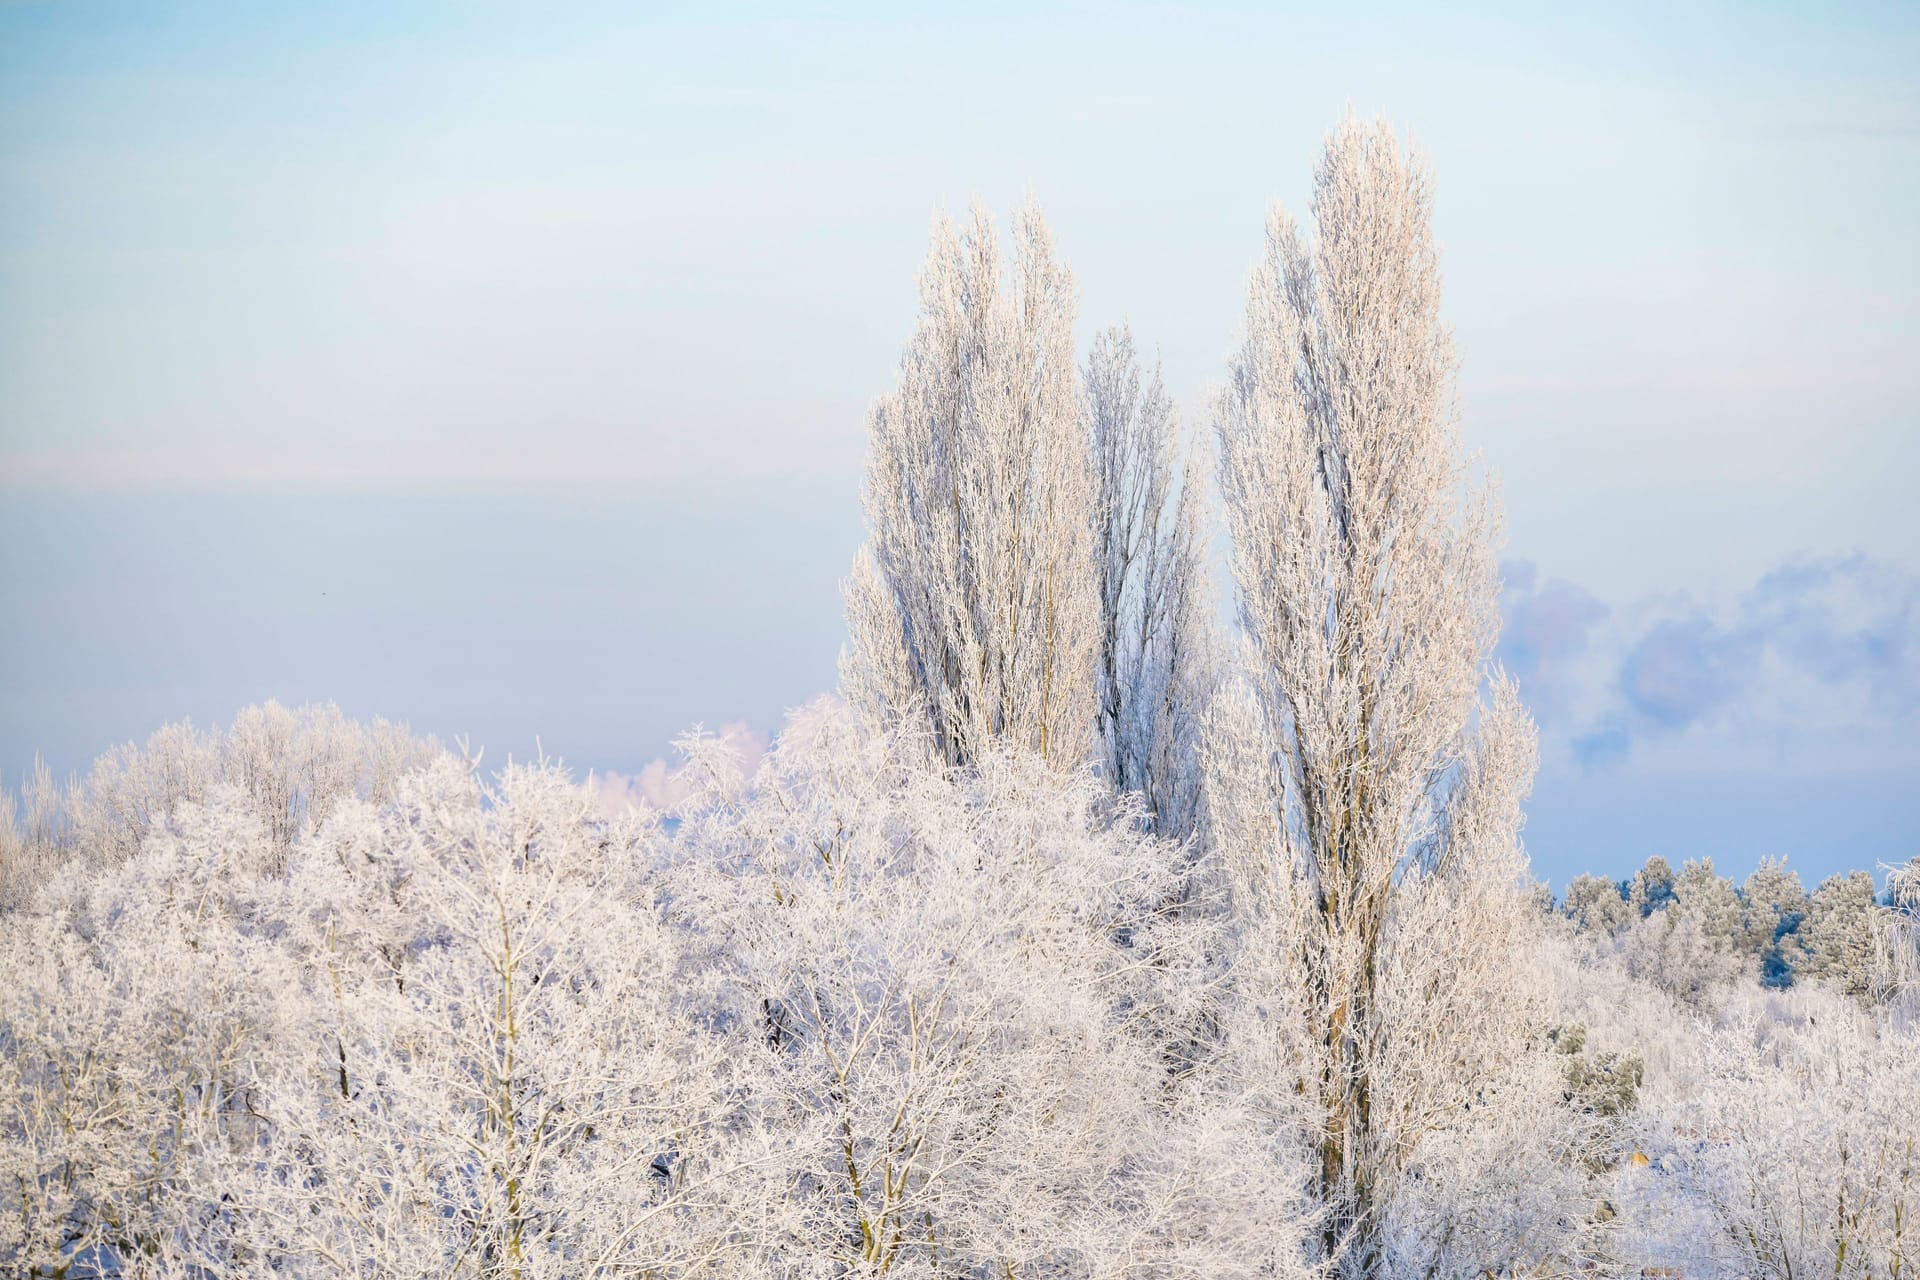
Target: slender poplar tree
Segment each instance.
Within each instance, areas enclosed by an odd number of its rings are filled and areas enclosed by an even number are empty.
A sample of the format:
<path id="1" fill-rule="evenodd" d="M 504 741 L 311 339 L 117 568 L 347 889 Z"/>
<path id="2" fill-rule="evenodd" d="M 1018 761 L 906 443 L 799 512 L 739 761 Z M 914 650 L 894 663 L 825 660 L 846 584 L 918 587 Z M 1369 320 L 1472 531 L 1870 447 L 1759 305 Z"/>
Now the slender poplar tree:
<path id="1" fill-rule="evenodd" d="M 1194 831 L 1199 801 L 1198 738 L 1200 719 L 1211 693 L 1215 661 L 1204 545 L 1205 451 L 1195 447 L 1182 462 L 1178 414 L 1163 387 L 1157 363 L 1145 382 L 1130 330 L 1118 325 L 1096 336 L 1082 378 L 1097 489 L 1095 556 L 1099 574 L 1100 612 L 1097 721 L 1104 772 L 1116 789 L 1141 793 L 1157 833 L 1178 838 Z"/>
<path id="2" fill-rule="evenodd" d="M 1213 835 L 1234 891 L 1247 982 L 1265 982 L 1272 1034 L 1286 1038 L 1298 1093 L 1311 1102 L 1316 1194 L 1324 1210 L 1319 1259 L 1345 1276 L 1378 1276 L 1419 1261 L 1390 1256 L 1394 1230 L 1424 1191 L 1408 1174 L 1435 1135 L 1462 1125 L 1495 1089 L 1523 1038 L 1527 1007 L 1515 952 L 1538 915 L 1526 906 L 1518 829 L 1533 770 L 1534 731 L 1509 682 L 1496 678 L 1490 706 L 1479 702 L 1497 626 L 1496 511 L 1489 491 L 1471 486 L 1456 426 L 1453 347 L 1442 319 L 1430 176 L 1384 125 L 1348 117 L 1329 137 L 1315 177 L 1311 241 L 1276 207 L 1251 288 L 1243 340 L 1217 408 L 1220 473 L 1244 647 L 1244 695 L 1222 701 L 1207 754 Z"/>
<path id="3" fill-rule="evenodd" d="M 940 218 L 920 281 L 920 315 L 894 390 L 872 409 L 864 502 L 870 534 L 845 591 L 851 648 L 842 664 L 848 696 L 866 711 L 925 716 L 939 757 L 953 764 L 972 764 L 995 742 L 1031 749 L 1062 769 L 1083 764 L 1092 745 L 1099 602 L 1093 555 L 1094 480 L 1072 358 L 1076 289 L 1037 207 L 1029 201 L 1014 217 L 1011 261 L 1004 265 L 989 216 L 976 205 L 964 233 Z"/>

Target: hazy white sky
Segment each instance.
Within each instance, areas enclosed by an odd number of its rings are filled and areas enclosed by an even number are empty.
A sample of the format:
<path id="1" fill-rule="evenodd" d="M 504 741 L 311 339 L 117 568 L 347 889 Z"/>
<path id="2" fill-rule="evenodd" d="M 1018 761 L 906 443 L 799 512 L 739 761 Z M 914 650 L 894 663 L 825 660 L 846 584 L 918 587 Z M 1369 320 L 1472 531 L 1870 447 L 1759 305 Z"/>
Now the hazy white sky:
<path id="1" fill-rule="evenodd" d="M 223 718 L 244 701 L 296 688 L 448 730 L 496 723 L 602 767 L 632 767 L 689 717 L 775 725 L 780 710 L 831 684 L 836 606 L 779 611 L 789 583 L 835 580 L 854 541 L 865 406 L 887 386 L 913 311 L 912 283 L 933 211 L 1038 195 L 1082 284 L 1082 331 L 1127 316 L 1192 415 L 1223 367 L 1269 199 L 1301 205 L 1320 137 L 1345 106 L 1389 115 L 1433 160 L 1468 436 L 1503 480 L 1512 551 L 1534 584 L 1514 601 L 1551 747 L 1535 827 L 1692 768 L 1728 791 L 1818 759 L 1830 775 L 1898 797 L 1920 781 L 1912 481 L 1920 467 L 1920 11 L 1911 6 L 1515 6 L 1441 18 L 1412 9 L 984 6 L 907 19 L 893 6 L 688 11 L 469 6 L 22 6 L 0 8 L 0 517 L 21 623 L 8 630 L 0 771 L 41 745 L 77 758 L 147 729 L 177 673 L 117 617 L 72 603 L 126 565 L 112 547 L 172 546 L 149 607 L 217 598 L 241 623 L 194 630 L 210 681 L 182 711 Z M 512 540 L 583 566 L 582 587 L 642 601 L 578 643 L 608 672 L 627 652 L 686 651 L 669 666 L 620 666 L 618 698 L 497 721 L 500 687 L 461 667 L 393 683 L 391 643 L 324 680 L 301 644 L 223 662 L 271 603 L 214 569 L 216 529 L 181 530 L 176 510 L 271 512 L 296 493 L 312 539 L 276 534 L 300 575 L 378 562 L 434 564 L 448 622 L 471 627 L 462 582 L 538 592 L 539 568 L 479 552 Z M 369 569 L 363 614 L 307 618 L 316 653 L 358 652 L 346 633 L 424 588 Z M 1840 665 L 1763 631 L 1780 591 Z M 377 494 L 384 551 L 325 533 Z M 1917 808 L 1856 799 L 1893 853 Z M 505 607 L 487 644 L 539 638 Z M 728 571 L 658 576 L 710 552 Z M 1774 590 L 1783 564 L 1827 575 Z M 22 692 L 49 662 L 71 682 Z M 454 525 L 475 554 L 438 556 Z"/>

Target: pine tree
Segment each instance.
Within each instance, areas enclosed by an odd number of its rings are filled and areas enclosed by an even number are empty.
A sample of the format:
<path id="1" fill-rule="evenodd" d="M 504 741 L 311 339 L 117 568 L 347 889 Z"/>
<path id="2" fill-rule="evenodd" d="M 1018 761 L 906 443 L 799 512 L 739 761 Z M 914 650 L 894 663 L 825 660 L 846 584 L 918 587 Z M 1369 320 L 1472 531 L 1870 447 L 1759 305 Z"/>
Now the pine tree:
<path id="1" fill-rule="evenodd" d="M 1806 953 L 1805 975 L 1831 984 L 1856 997 L 1867 998 L 1873 987 L 1876 915 L 1879 911 L 1873 877 L 1865 871 L 1856 871 L 1828 878 L 1813 893 L 1802 932 Z"/>
<path id="2" fill-rule="evenodd" d="M 1608 935 L 1624 928 L 1636 918 L 1632 906 L 1622 895 L 1619 885 L 1612 881 L 1588 874 L 1577 877 L 1568 885 L 1562 912 L 1584 932 Z"/>

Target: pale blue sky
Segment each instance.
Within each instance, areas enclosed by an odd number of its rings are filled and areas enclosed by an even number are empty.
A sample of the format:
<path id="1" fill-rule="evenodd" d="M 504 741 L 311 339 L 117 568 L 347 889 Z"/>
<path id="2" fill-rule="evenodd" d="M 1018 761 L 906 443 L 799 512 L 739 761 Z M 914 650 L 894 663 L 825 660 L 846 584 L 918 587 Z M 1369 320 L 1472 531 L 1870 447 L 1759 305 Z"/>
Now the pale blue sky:
<path id="1" fill-rule="evenodd" d="M 0 7 L 0 580 L 0 775 L 12 780 L 37 746 L 64 770 L 179 713 L 220 720 L 251 699 L 320 697 L 524 752 L 534 736 L 578 764 L 633 770 L 692 719 L 776 727 L 782 710 L 831 685 L 840 632 L 834 588 L 856 540 L 864 408 L 891 380 L 932 211 L 1039 196 L 1083 287 L 1082 332 L 1126 315 L 1191 415 L 1224 365 L 1268 199 L 1302 202 L 1320 136 L 1348 103 L 1411 132 L 1437 167 L 1449 313 L 1458 331 L 1467 437 L 1503 479 L 1516 586 L 1509 647 L 1547 736 L 1530 840 L 1543 871 L 1626 870 L 1653 851 L 1740 866 L 1781 851 L 1812 873 L 1920 852 L 1920 545 L 1910 490 L 1920 464 L 1920 11 L 1911 6 L 1511 7 L 1440 18 L 1407 8 L 980 7 L 902 19 L 891 6 L 688 11 L 474 6 L 24 6 Z"/>

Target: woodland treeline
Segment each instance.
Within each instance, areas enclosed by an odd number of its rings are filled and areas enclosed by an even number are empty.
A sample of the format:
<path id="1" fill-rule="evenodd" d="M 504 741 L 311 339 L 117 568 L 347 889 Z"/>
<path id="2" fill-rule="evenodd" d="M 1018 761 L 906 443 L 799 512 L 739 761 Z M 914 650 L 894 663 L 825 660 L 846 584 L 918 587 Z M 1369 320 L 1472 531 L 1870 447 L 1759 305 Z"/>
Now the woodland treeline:
<path id="1" fill-rule="evenodd" d="M 1569 883 L 1560 907 L 1580 933 L 1639 955 L 1677 948 L 1691 954 L 1686 963 L 1661 961 L 1667 968 L 1693 970 L 1704 987 L 1748 976 L 1775 990 L 1815 979 L 1861 999 L 1873 999 L 1880 976 L 1877 934 L 1885 911 L 1900 908 L 1894 887 L 1881 894 L 1871 873 L 1859 870 L 1827 877 L 1810 893 L 1784 859 L 1767 858 L 1740 884 L 1716 874 L 1711 858 L 1687 862 L 1677 874 L 1666 858 L 1656 855 L 1628 880 L 1613 882 L 1587 873 Z"/>

